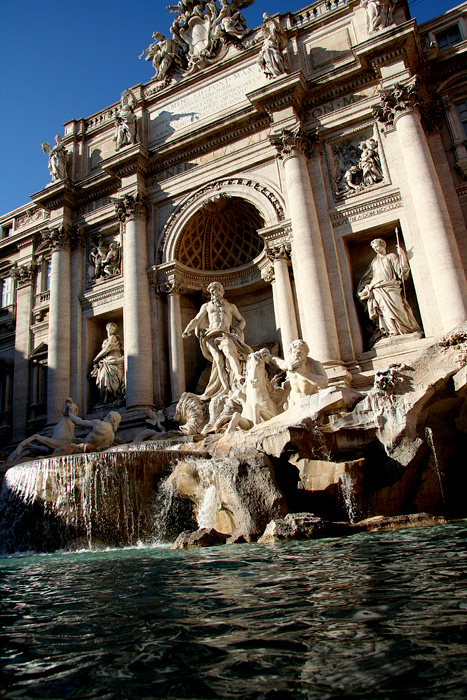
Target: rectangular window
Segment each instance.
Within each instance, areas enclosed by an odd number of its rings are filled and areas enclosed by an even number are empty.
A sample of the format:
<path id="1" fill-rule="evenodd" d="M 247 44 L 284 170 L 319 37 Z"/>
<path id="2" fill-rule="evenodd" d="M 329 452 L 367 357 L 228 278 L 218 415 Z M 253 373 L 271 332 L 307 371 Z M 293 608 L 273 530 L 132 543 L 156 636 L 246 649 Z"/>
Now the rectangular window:
<path id="1" fill-rule="evenodd" d="M 460 31 L 459 25 L 455 25 L 435 34 L 436 39 L 439 49 L 442 50 L 450 47 L 462 41 L 463 40 Z"/>
<path id="2" fill-rule="evenodd" d="M 12 302 L 12 281 L 11 277 L 5 278 L 1 281 L 1 308 L 4 308 L 10 306 Z"/>
<path id="3" fill-rule="evenodd" d="M 46 264 L 46 273 L 45 286 L 45 290 L 50 290 L 50 284 L 51 266 L 51 262 L 49 259 Z"/>
<path id="4" fill-rule="evenodd" d="M 467 138 L 467 100 L 465 100 L 455 104 L 458 115 L 463 127 L 466 138 Z"/>
<path id="5" fill-rule="evenodd" d="M 11 223 L 9 224 L 3 225 L 1 228 L 1 238 L 3 239 L 9 237 L 12 233 L 12 231 L 13 227 Z"/>

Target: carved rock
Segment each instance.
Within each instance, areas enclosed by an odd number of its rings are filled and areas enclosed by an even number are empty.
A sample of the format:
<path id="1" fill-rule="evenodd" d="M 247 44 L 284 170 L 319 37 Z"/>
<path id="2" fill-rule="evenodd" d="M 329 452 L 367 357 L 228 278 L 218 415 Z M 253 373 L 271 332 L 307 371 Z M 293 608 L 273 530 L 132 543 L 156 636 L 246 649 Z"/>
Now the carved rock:
<path id="1" fill-rule="evenodd" d="M 273 542 L 295 539 L 315 539 L 327 537 L 339 537 L 354 534 L 355 529 L 351 524 L 342 522 L 332 522 L 324 520 L 310 513 L 289 513 L 283 518 L 271 521 L 267 526 L 262 536 L 259 538 L 258 543 L 275 543 Z"/>
<path id="2" fill-rule="evenodd" d="M 225 534 L 219 532 L 213 528 L 201 528 L 193 532 L 187 531 L 182 532 L 177 538 L 171 548 L 172 549 L 180 549 L 194 547 L 200 547 L 220 545 L 226 543 L 227 537 Z"/>

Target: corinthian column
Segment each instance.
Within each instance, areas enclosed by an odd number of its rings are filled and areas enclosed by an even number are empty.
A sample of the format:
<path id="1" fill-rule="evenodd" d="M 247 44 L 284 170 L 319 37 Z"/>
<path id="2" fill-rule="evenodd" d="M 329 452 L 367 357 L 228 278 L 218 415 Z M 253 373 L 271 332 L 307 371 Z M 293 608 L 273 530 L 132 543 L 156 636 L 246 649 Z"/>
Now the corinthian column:
<path id="1" fill-rule="evenodd" d="M 172 402 L 177 402 L 185 390 L 185 370 L 183 340 L 182 335 L 183 330 L 182 323 L 180 302 L 181 286 L 175 278 L 171 276 L 164 289 L 168 294 L 169 354 L 170 381 Z"/>
<path id="2" fill-rule="evenodd" d="M 147 270 L 146 207 L 146 196 L 137 195 L 125 195 L 116 205 L 117 216 L 124 225 L 123 271 L 124 275 L 124 342 L 126 403 L 127 409 L 144 409 L 153 405 L 153 387 L 152 344 L 150 310 L 150 291 Z"/>
<path id="3" fill-rule="evenodd" d="M 332 300 L 318 218 L 307 163 L 309 157 L 318 157 L 315 148 L 316 139 L 298 129 L 293 131 L 284 129 L 278 134 L 270 137 L 271 143 L 277 148 L 279 157 L 283 160 L 293 238 L 293 255 L 292 260 L 297 290 L 303 301 L 300 310 L 300 316 L 303 338 L 309 346 L 311 356 L 323 362 L 339 362 L 339 348 Z"/>
<path id="4" fill-rule="evenodd" d="M 48 346 L 47 403 L 47 425 L 54 425 L 59 421 L 62 414 L 65 399 L 70 395 L 70 367 L 71 345 L 70 341 L 71 285 L 71 270 L 70 266 L 71 254 L 71 245 L 75 236 L 71 228 L 62 227 L 42 232 L 43 239 L 49 241 L 52 249 L 51 262 L 49 316 Z"/>
<path id="5" fill-rule="evenodd" d="M 26 437 L 27 417 L 27 412 L 26 408 L 29 402 L 29 395 L 28 360 L 30 349 L 30 329 L 34 274 L 35 269 L 33 264 L 13 267 L 11 275 L 16 281 L 16 308 L 15 341 L 15 365 L 13 379 L 13 405 L 12 417 L 13 441 L 20 440 Z"/>
<path id="6" fill-rule="evenodd" d="M 443 332 L 447 332 L 467 318 L 467 286 L 452 225 L 436 170 L 420 119 L 418 108 L 418 92 L 414 83 L 406 85 L 396 84 L 393 90 L 383 95 L 380 104 L 374 108 L 374 113 L 378 121 L 395 125 L 410 189 L 440 314 Z"/>
<path id="7" fill-rule="evenodd" d="M 274 292 L 273 296 L 275 308 L 275 313 L 281 337 L 283 356 L 286 355 L 287 349 L 292 341 L 299 338 L 295 309 L 288 268 L 288 264 L 290 259 L 289 252 L 284 244 L 278 247 L 270 249 L 267 254 L 273 264 L 274 274 L 274 280 L 273 284 Z"/>

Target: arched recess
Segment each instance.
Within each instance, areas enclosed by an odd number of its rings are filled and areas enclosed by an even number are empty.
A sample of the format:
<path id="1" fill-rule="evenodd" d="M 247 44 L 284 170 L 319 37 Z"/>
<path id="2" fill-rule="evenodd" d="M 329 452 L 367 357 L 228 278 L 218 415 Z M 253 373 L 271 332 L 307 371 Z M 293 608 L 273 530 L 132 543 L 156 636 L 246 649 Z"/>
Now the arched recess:
<path id="1" fill-rule="evenodd" d="M 263 226 L 268 227 L 279 224 L 284 218 L 284 203 L 280 194 L 273 190 L 271 186 L 249 178 L 238 177 L 215 181 L 205 186 L 185 199 L 170 216 L 164 228 L 160 246 L 158 260 L 159 264 L 176 260 L 176 250 L 179 244 L 179 239 L 184 234 L 187 225 L 194 215 L 213 199 L 219 196 L 230 198 L 235 198 L 251 204 L 263 220 Z"/>

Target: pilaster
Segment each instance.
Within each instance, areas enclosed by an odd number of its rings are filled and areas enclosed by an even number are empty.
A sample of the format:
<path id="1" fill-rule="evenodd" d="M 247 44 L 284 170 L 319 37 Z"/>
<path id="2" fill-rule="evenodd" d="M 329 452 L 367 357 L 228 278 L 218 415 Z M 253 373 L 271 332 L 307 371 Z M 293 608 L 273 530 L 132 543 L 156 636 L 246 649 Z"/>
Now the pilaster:
<path id="1" fill-rule="evenodd" d="M 12 435 L 13 441 L 20 441 L 26 437 L 27 420 L 28 416 L 26 408 L 29 402 L 29 364 L 30 342 L 30 329 L 35 268 L 33 264 L 14 266 L 11 275 L 16 282 L 16 305 L 15 348 L 15 363 L 13 381 L 12 409 Z"/>

